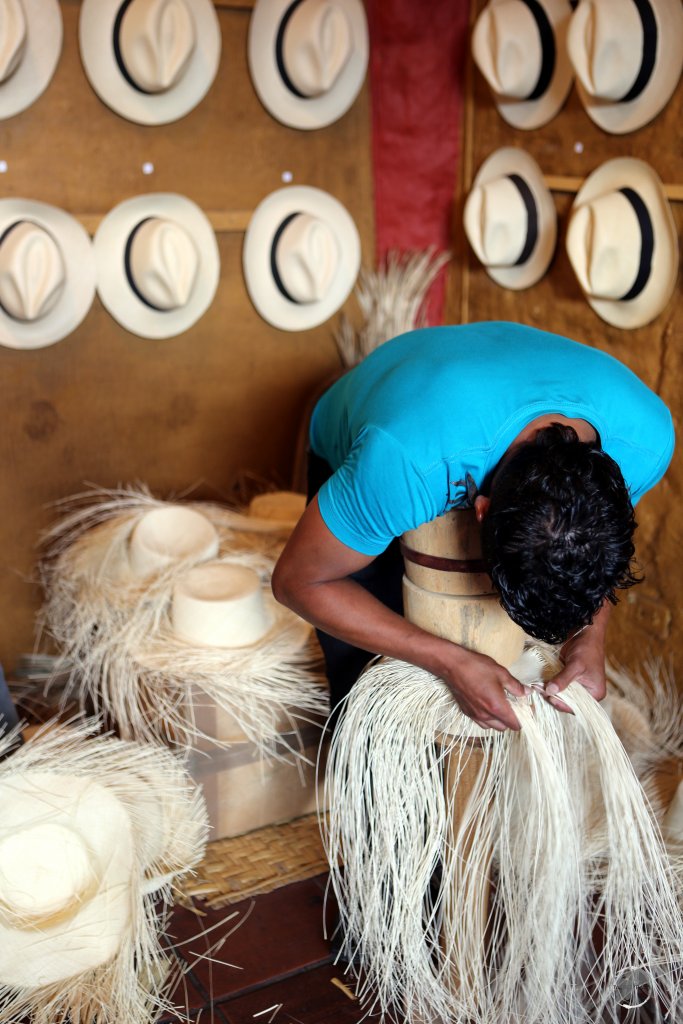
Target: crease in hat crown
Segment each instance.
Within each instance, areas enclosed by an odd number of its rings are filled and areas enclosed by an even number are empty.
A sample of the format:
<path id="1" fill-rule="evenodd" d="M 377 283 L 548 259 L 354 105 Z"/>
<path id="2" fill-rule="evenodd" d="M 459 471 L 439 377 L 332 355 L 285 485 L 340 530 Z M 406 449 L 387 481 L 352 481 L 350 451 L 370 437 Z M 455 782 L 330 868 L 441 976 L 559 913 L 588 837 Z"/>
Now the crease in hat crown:
<path id="1" fill-rule="evenodd" d="M 277 269 L 276 280 L 286 298 L 298 303 L 312 303 L 321 301 L 329 291 L 337 271 L 341 254 L 339 244 L 332 227 L 319 217 L 304 212 L 287 217 L 276 234 L 273 246 L 273 260 Z"/>
<path id="2" fill-rule="evenodd" d="M 196 29 L 191 10 L 185 0 L 127 0 L 119 10 L 120 19 L 115 27 L 115 49 L 123 72 L 133 86 L 147 93 L 160 93 L 171 89 L 182 79 L 196 46 Z"/>
<path id="3" fill-rule="evenodd" d="M 579 96 L 591 119 L 606 131 L 620 135 L 648 124 L 663 108 L 676 88 L 683 66 L 683 9 L 677 0 L 581 0 L 572 15 L 567 36 L 567 51 L 576 75 Z"/>
<path id="4" fill-rule="evenodd" d="M 353 103 L 364 81 L 368 59 L 368 35 L 365 9 L 361 0 L 256 0 L 249 27 L 248 60 L 252 80 L 259 98 L 270 114 L 285 124 L 302 129 L 315 129 L 329 124 L 341 117 Z"/>
<path id="5" fill-rule="evenodd" d="M 66 269 L 64 259 L 57 241 L 46 229 L 28 220 L 14 222 L 0 238 L 0 304 L 9 315 L 20 321 L 35 321 L 47 315 L 55 306 L 64 292 L 66 280 Z"/>
<path id="6" fill-rule="evenodd" d="M 167 218 L 151 217 L 142 221 L 131 231 L 126 248 L 126 268 L 131 285 L 143 301 L 157 311 L 174 310 L 186 306 L 192 294 L 199 270 L 199 255 L 192 239 L 182 226 Z"/>

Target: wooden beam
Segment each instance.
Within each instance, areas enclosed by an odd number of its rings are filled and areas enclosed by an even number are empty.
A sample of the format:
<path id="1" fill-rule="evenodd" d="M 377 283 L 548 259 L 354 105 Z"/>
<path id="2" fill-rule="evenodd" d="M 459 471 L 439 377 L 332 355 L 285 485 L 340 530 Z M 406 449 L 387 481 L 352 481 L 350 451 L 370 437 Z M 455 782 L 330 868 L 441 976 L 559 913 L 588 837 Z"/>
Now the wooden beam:
<path id="1" fill-rule="evenodd" d="M 555 175 L 546 175 L 543 180 L 550 191 L 571 193 L 574 194 L 578 192 L 585 179 L 578 177 Z M 664 192 L 668 200 L 672 202 L 679 202 L 683 201 L 683 185 L 675 184 L 663 184 Z"/>

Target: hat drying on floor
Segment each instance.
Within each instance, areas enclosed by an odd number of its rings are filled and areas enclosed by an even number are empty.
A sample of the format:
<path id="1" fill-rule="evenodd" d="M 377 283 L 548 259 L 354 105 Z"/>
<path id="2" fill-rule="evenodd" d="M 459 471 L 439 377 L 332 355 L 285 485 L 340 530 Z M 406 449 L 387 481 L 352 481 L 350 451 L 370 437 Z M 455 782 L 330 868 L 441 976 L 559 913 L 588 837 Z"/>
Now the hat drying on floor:
<path id="1" fill-rule="evenodd" d="M 13 348 L 28 349 L 43 347 L 59 341 L 76 329 L 90 309 L 95 293 L 95 260 L 90 237 L 78 221 L 69 214 L 50 205 L 32 200 L 7 198 L 0 200 L 0 344 Z"/>
<path id="2" fill-rule="evenodd" d="M 0 0 L 0 119 L 9 118 L 30 106 L 46 89 L 55 71 L 62 50 L 63 28 L 61 10 L 57 0 Z"/>
<path id="3" fill-rule="evenodd" d="M 683 68 L 683 9 L 679 0 L 582 0 L 571 18 L 567 41 L 569 57 L 576 73 L 578 94 L 590 118 L 606 132 L 621 134 L 635 130 L 648 123 L 663 109 L 675 90 Z"/>
<path id="4" fill-rule="evenodd" d="M 498 150 L 486 159 L 478 171 L 464 208 L 464 228 L 471 245 L 490 277 L 499 284 L 510 289 L 523 289 L 536 283 L 545 273 L 554 254 L 557 236 L 557 216 L 552 197 L 543 180 L 542 172 L 534 160 L 522 150 L 509 147 Z"/>
<path id="5" fill-rule="evenodd" d="M 261 316 L 275 327 L 291 331 L 306 330 L 326 321 L 341 307 L 353 288 L 360 266 L 360 240 L 356 226 L 346 208 L 331 195 L 316 188 L 304 186 L 293 186 L 273 192 L 257 206 L 247 228 L 243 251 L 243 266 L 247 289 L 254 305 Z"/>
<path id="6" fill-rule="evenodd" d="M 353 103 L 364 81 L 368 60 L 368 33 L 365 12 L 361 0 L 257 0 L 249 25 L 248 58 L 250 72 L 255 89 L 263 105 L 279 121 L 294 128 L 313 129 L 324 127 L 341 117 Z"/>
<path id="7" fill-rule="evenodd" d="M 94 239 L 98 292 L 103 303 L 112 316 L 131 333 L 148 338 L 165 338 L 177 335 L 193 326 L 211 305 L 217 288 L 220 274 L 220 257 L 213 228 L 203 211 L 187 197 L 169 193 L 155 193 L 134 197 L 117 205 L 101 222 Z"/>
<path id="8" fill-rule="evenodd" d="M 472 37 L 472 51 L 474 60 L 493 91 L 495 104 L 504 120 L 516 128 L 530 130 L 544 125 L 558 113 L 567 98 L 572 83 L 573 71 L 566 53 L 566 34 L 572 10 L 568 0 L 491 0 L 476 21 Z"/>
<path id="9" fill-rule="evenodd" d="M 184 117 L 201 101 L 211 86 L 219 66 L 221 43 L 220 26 L 212 0 L 83 0 L 80 13 L 79 36 L 81 55 L 86 74 L 94 90 L 109 107 L 126 119 L 142 124 L 155 125 L 168 123 Z"/>
<path id="10" fill-rule="evenodd" d="M 566 240 L 567 251 L 575 273 L 591 307 L 606 322 L 622 328 L 637 328 L 649 323 L 663 311 L 672 295 L 678 274 L 678 240 L 673 217 L 660 180 L 652 168 L 641 160 L 625 157 L 608 161 L 590 174 L 579 191 L 573 205 Z"/>

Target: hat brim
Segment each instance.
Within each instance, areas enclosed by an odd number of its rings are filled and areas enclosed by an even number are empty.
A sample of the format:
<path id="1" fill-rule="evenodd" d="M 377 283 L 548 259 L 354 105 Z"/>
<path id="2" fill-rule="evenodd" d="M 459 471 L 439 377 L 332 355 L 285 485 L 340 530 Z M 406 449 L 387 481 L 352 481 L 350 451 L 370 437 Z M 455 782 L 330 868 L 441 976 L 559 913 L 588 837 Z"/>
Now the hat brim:
<path id="1" fill-rule="evenodd" d="M 596 98 L 588 93 L 577 77 L 576 85 L 580 100 L 592 121 L 609 134 L 624 134 L 635 130 L 647 124 L 657 116 L 668 102 L 676 88 L 683 69 L 683 8 L 679 0 L 649 0 L 657 23 L 657 51 L 655 67 L 647 86 L 636 99 L 625 103 Z"/>
<path id="2" fill-rule="evenodd" d="M 495 282 L 509 289 L 520 290 L 535 284 L 546 272 L 554 254 L 557 240 L 557 214 L 551 194 L 544 182 L 542 172 L 531 156 L 522 150 L 512 147 L 504 147 L 490 155 L 480 167 L 472 186 L 473 190 L 497 179 L 512 174 L 518 174 L 526 181 L 534 197 L 538 213 L 538 238 L 530 257 L 522 264 L 509 267 L 496 267 L 484 265 L 486 272 Z"/>
<path id="3" fill-rule="evenodd" d="M 261 202 L 254 212 L 246 231 L 243 249 L 243 268 L 247 290 L 258 313 L 270 324 L 283 330 L 294 331 L 310 329 L 326 321 L 341 307 L 353 288 L 360 268 L 361 249 L 358 231 L 349 213 L 339 201 L 324 191 L 309 186 L 293 186 L 273 192 Z M 334 278 L 326 294 L 320 301 L 309 303 L 298 303 L 286 298 L 277 286 L 271 270 L 271 252 L 274 236 L 284 219 L 295 213 L 308 213 L 326 222 L 332 229 L 339 243 L 342 255 Z"/>
<path id="4" fill-rule="evenodd" d="M 262 104 L 271 115 L 284 124 L 298 129 L 311 130 L 329 125 L 341 117 L 352 105 L 362 86 L 367 69 L 369 50 L 367 20 L 361 0 L 345 0 L 344 10 L 349 20 L 353 44 L 349 59 L 331 88 L 321 96 L 308 98 L 298 97 L 287 87 L 277 67 L 276 54 L 276 41 L 283 16 L 291 5 L 292 0 L 257 0 L 250 20 L 248 43 L 248 63 L 253 85 Z"/>
<path id="5" fill-rule="evenodd" d="M 655 242 L 651 270 L 647 283 L 641 293 L 634 299 L 628 301 L 596 298 L 586 293 L 587 302 L 603 320 L 617 327 L 631 329 L 643 326 L 655 319 L 665 308 L 674 290 L 678 273 L 679 250 L 675 223 L 660 180 L 650 166 L 643 161 L 628 156 L 608 161 L 591 173 L 577 194 L 571 212 L 603 195 L 628 187 L 637 192 L 646 204 L 652 223 Z"/>
<path id="6" fill-rule="evenodd" d="M 96 892 L 88 899 L 83 900 L 73 915 L 42 927 L 12 927 L 0 916 L 0 984 L 12 988 L 36 988 L 62 981 L 106 963 L 115 955 L 131 924 L 131 877 L 134 867 L 133 839 L 130 819 L 124 806 L 110 790 L 85 777 L 37 770 L 0 779 L 0 799 L 3 805 L 2 832 L 10 832 L 29 823 L 20 814 L 22 798 L 43 806 L 40 814 L 35 814 L 35 823 L 42 824 L 45 820 L 73 828 L 83 836 L 102 868 Z"/>
<path id="7" fill-rule="evenodd" d="M 554 118 L 566 101 L 574 78 L 574 71 L 567 54 L 566 39 L 572 9 L 567 0 L 539 0 L 550 22 L 555 39 L 555 67 L 549 84 L 542 96 L 534 100 L 513 100 L 492 91 L 495 104 L 502 118 L 513 127 L 523 130 L 532 130 L 544 125 Z M 494 7 L 507 0 L 490 0 L 490 7 Z"/>
<path id="8" fill-rule="evenodd" d="M 54 237 L 60 248 L 66 268 L 66 283 L 62 294 L 55 305 L 46 315 L 35 320 L 24 321 L 11 317 L 0 305 L 0 345 L 18 349 L 31 349 L 45 347 L 61 340 L 76 329 L 90 310 L 95 294 L 96 280 L 95 261 L 90 237 L 81 224 L 71 215 L 51 205 L 36 201 L 17 198 L 0 199 L 0 235 L 15 222 L 22 220 L 30 221 L 41 227 Z"/>
<path id="9" fill-rule="evenodd" d="M 220 275 L 220 260 L 218 246 L 212 226 L 203 211 L 186 197 L 170 193 L 156 193 L 134 197 L 119 204 L 109 212 L 99 226 L 94 239 L 98 293 L 104 305 L 117 322 L 133 334 L 147 338 L 164 338 L 176 336 L 194 325 L 211 305 L 217 289 Z M 151 217 L 167 218 L 183 227 L 194 241 L 200 262 L 196 281 L 188 302 L 179 309 L 164 311 L 152 309 L 133 290 L 126 274 L 125 251 L 129 235 L 142 220 Z"/>
<path id="10" fill-rule="evenodd" d="M 27 26 L 26 49 L 18 66 L 12 75 L 0 85 L 0 119 L 10 118 L 29 107 L 46 89 L 53 76 L 61 53 L 63 37 L 63 25 L 61 11 L 57 0 L 22 0 Z"/>
<path id="11" fill-rule="evenodd" d="M 117 62 L 113 45 L 114 24 L 123 0 L 83 0 L 79 20 L 79 38 L 81 57 L 85 72 L 93 88 L 103 102 L 119 115 L 138 124 L 157 125 L 172 122 L 188 114 L 205 96 L 214 80 L 219 66 L 222 42 L 219 23 L 212 0 L 193 0 L 191 7 L 197 35 L 195 48 L 180 80 L 165 92 L 150 94 L 139 91 L 125 79 Z"/>

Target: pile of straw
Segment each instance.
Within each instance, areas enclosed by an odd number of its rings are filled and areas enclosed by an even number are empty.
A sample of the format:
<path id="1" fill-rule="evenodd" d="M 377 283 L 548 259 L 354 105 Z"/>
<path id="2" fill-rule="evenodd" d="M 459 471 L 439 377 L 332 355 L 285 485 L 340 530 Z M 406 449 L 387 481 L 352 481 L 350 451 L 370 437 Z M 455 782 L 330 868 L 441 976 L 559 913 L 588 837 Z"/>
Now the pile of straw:
<path id="1" fill-rule="evenodd" d="M 683 1011 L 681 985 L 683 966 L 683 917 L 676 898 L 676 879 L 658 828 L 633 767 L 604 709 L 577 683 L 562 694 L 574 715 L 557 713 L 538 693 L 548 656 L 539 650 L 525 653 L 514 673 L 531 688 L 526 699 L 513 700 L 521 731 L 485 732 L 459 711 L 444 684 L 421 669 L 387 659 L 375 663 L 354 687 L 331 745 L 326 781 L 329 820 L 324 830 L 332 883 L 345 925 L 346 954 L 360 964 L 359 996 L 368 1008 L 409 1024 L 497 1024 L 507 1020 L 528 1024 L 577 1024 L 637 1020 L 640 1005 L 649 999 L 659 1020 L 675 1020 Z M 464 806 L 460 791 L 469 775 L 472 791 Z"/>
<path id="2" fill-rule="evenodd" d="M 319 652 L 311 633 L 302 645 L 301 623 L 276 631 L 254 648 L 232 649 L 210 648 L 181 642 L 172 633 L 169 616 L 174 583 L 191 567 L 187 562 L 177 563 L 157 575 L 142 580 L 127 571 L 127 550 L 131 533 L 144 514 L 165 504 L 142 489 L 127 488 L 114 491 L 96 491 L 83 495 L 46 536 L 46 555 L 41 564 L 41 577 L 46 597 L 39 619 L 39 633 L 55 642 L 62 656 L 53 673 L 62 686 L 61 705 L 76 698 L 84 710 L 102 715 L 126 739 L 170 742 L 186 747 L 202 744 L 227 745 L 198 726 L 194 711 L 197 704 L 212 704 L 233 717 L 244 737 L 257 745 L 264 756 L 275 756 L 284 719 L 295 732 L 299 722 L 318 721 L 328 708 Z M 282 529 L 268 530 L 245 514 L 208 503 L 190 503 L 216 526 L 220 542 L 218 561 L 240 562 L 258 571 L 265 585 L 271 577 L 275 556 L 285 542 Z"/>

